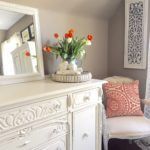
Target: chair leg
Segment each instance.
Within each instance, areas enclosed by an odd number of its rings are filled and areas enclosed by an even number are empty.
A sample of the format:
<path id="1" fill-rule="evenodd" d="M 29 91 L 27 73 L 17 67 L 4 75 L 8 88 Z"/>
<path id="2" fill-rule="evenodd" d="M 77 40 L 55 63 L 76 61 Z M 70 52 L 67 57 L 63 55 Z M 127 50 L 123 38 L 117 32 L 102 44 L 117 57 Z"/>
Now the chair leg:
<path id="1" fill-rule="evenodd" d="M 131 139 L 129 139 L 129 144 L 132 145 L 133 144 Z"/>
<path id="2" fill-rule="evenodd" d="M 107 135 L 103 135 L 103 138 L 104 150 L 108 150 L 108 143 L 109 139 Z"/>
<path id="3" fill-rule="evenodd" d="M 106 118 L 106 114 L 105 109 L 103 104 L 102 107 L 102 128 L 103 136 L 103 140 L 104 150 L 108 150 L 108 147 L 109 135 L 107 124 Z"/>

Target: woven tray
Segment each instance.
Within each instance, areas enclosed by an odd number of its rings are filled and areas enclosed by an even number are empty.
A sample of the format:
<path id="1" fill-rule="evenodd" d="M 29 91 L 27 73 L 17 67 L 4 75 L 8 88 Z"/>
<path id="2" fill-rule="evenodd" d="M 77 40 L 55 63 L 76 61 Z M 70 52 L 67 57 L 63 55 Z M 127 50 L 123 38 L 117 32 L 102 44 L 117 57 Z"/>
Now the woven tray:
<path id="1" fill-rule="evenodd" d="M 84 72 L 80 75 L 64 75 L 56 74 L 52 74 L 52 80 L 59 82 L 70 83 L 77 83 L 84 82 L 88 81 L 92 79 L 92 74 L 89 72 L 85 72 L 87 71 Z"/>

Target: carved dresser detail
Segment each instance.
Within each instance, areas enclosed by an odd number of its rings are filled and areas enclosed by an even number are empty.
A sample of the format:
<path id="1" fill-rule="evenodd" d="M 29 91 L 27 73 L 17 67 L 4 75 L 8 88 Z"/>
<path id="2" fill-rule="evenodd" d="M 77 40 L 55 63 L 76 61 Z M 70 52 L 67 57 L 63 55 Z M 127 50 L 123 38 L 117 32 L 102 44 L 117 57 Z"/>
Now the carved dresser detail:
<path id="1" fill-rule="evenodd" d="M 38 81 L 18 84 L 1 86 L 0 87 L 1 94 L 0 95 L 0 149 L 3 150 L 101 150 L 101 134 L 102 122 L 101 118 L 102 88 L 103 81 L 97 80 L 92 80 L 88 82 L 82 83 L 61 83 L 53 82 L 50 80 L 45 80 L 41 81 Z"/>

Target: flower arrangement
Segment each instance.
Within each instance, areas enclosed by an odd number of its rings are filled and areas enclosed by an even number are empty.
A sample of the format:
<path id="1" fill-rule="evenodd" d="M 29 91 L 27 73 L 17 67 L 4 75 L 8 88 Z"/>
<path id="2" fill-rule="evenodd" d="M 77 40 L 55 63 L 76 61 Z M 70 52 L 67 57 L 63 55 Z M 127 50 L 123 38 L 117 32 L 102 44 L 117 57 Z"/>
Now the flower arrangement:
<path id="1" fill-rule="evenodd" d="M 66 33 L 65 33 L 63 38 L 60 38 L 59 34 L 57 33 L 54 34 L 54 38 L 57 39 L 57 43 L 56 43 L 53 45 L 48 45 L 44 46 L 43 50 L 46 52 L 55 54 L 57 58 L 59 56 L 61 57 L 63 61 L 67 61 L 70 62 L 76 59 L 82 59 L 83 57 L 86 53 L 85 46 L 91 45 L 91 41 L 93 40 L 93 36 L 89 34 L 86 39 L 85 37 L 82 38 L 78 38 L 80 37 L 75 36 L 75 33 L 73 29 L 71 29 Z"/>

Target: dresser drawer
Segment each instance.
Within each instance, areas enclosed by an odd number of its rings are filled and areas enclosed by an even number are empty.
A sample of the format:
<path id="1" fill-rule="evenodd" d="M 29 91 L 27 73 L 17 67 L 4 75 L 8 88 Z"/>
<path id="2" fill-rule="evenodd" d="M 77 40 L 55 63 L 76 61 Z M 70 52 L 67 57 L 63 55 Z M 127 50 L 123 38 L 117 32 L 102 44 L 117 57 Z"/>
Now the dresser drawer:
<path id="1" fill-rule="evenodd" d="M 18 131 L 18 136 L 13 139 L 9 140 L 6 139 L 3 143 L 0 143 L 0 149 L 3 150 L 10 150 L 8 149 L 17 150 L 25 150 L 36 149 L 36 147 L 41 147 L 39 146 L 45 144 L 54 139 L 60 136 L 66 136 L 68 132 L 68 127 L 67 120 L 65 121 L 61 121 L 61 119 L 54 123 L 48 124 L 50 123 L 46 124 L 42 125 L 42 126 L 35 129 L 31 129 L 33 128 L 31 127 Z"/>
<path id="2" fill-rule="evenodd" d="M 33 149 L 34 150 L 67 150 L 67 145 L 66 138 L 67 140 L 66 136 L 64 136 L 54 139 L 54 141 L 46 144 L 46 147 L 45 145 L 41 147 Z"/>
<path id="3" fill-rule="evenodd" d="M 98 101 L 98 89 L 93 89 L 85 91 L 74 93 L 73 92 L 72 107 L 75 108 L 80 107 L 86 105 L 90 103 L 94 103 Z"/>
<path id="4" fill-rule="evenodd" d="M 96 129 L 95 131 L 96 124 L 95 113 L 96 113 L 95 109 L 95 105 L 94 107 L 89 107 L 85 109 L 79 110 L 81 111 L 76 111 L 73 115 L 73 150 L 95 150 L 96 140 Z"/>
<path id="5" fill-rule="evenodd" d="M 40 102 L 34 103 L 29 105 L 25 105 L 14 109 L 9 109 L 11 110 L 4 111 L 0 113 L 0 122 L 1 126 L 0 127 L 0 135 L 2 135 L 2 133 L 7 131 L 8 130 L 24 125 L 28 125 L 28 124 L 38 120 L 43 119 L 47 117 L 52 117 L 52 116 L 64 113 L 68 112 L 67 111 L 67 96 L 63 96 L 63 97 L 54 98 L 50 99 L 46 99 L 46 101 L 43 97 L 44 100 Z"/>

